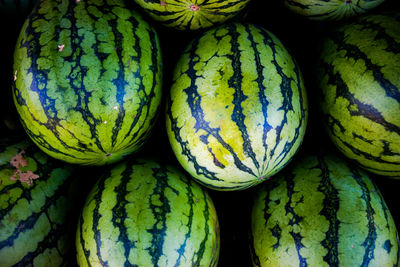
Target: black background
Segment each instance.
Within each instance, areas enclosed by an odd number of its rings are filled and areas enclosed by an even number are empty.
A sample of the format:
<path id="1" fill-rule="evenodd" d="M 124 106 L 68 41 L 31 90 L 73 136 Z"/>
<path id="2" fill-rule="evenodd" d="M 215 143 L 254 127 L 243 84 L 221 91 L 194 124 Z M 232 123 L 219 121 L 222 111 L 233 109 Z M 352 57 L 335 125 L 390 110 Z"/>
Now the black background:
<path id="1" fill-rule="evenodd" d="M 263 27 L 276 35 L 287 48 L 298 63 L 303 74 L 309 100 L 309 119 L 305 139 L 296 157 L 300 157 L 302 153 L 317 150 L 335 150 L 320 125 L 319 113 L 317 107 L 315 79 L 313 72 L 314 62 L 318 49 L 318 45 L 326 31 L 338 22 L 321 22 L 309 20 L 288 11 L 279 0 L 251 0 L 247 7 L 233 20 L 256 24 Z M 208 190 L 216 207 L 220 224 L 221 241 L 219 266 L 251 266 L 248 237 L 250 222 L 250 214 L 254 192 L 259 187 L 254 187 L 243 191 L 223 192 Z M 183 50 L 194 37 L 202 33 L 202 31 L 177 31 L 163 26 L 143 15 L 156 29 L 159 36 L 163 54 L 164 78 L 163 92 L 164 96 L 159 118 L 150 138 L 138 154 L 152 155 L 164 158 L 169 163 L 178 165 L 169 145 L 165 130 L 164 114 L 166 97 L 170 87 L 173 68 Z M 18 119 L 11 99 L 12 55 L 17 36 L 27 12 L 6 12 L 0 10 L 1 46 L 0 101 L 1 135 L 14 135 L 21 130 L 11 131 L 4 126 L 4 118 L 18 126 Z M 400 223 L 400 209 L 397 198 L 400 187 L 400 180 L 389 179 L 385 177 L 373 176 L 374 181 L 380 189 L 396 223 L 398 230 Z M 369 13 L 376 13 L 388 11 L 399 10 L 399 0 L 387 0 Z M 140 12 L 140 8 L 134 7 Z"/>

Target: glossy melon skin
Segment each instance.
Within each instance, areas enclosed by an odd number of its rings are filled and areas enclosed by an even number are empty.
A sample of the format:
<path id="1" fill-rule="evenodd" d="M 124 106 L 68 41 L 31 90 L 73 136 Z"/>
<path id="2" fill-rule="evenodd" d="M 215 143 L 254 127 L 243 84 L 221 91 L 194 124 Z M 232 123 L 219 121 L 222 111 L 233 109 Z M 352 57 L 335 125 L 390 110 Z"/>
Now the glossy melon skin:
<path id="1" fill-rule="evenodd" d="M 320 105 L 323 115 L 322 121 L 332 141 L 341 152 L 367 170 L 384 176 L 396 178 L 400 178 L 400 52 L 398 48 L 400 44 L 400 14 L 395 15 L 370 15 L 361 17 L 352 23 L 345 24 L 332 30 L 323 43 L 317 66 L 317 74 L 318 82 L 321 92 Z"/>
<path id="2" fill-rule="evenodd" d="M 305 17 L 309 19 L 318 20 L 335 21 L 342 20 L 346 18 L 354 17 L 368 12 L 372 9 L 378 6 L 384 2 L 384 0 L 283 0 L 284 5 L 289 9 L 295 13 Z"/>
<path id="3" fill-rule="evenodd" d="M 378 189 L 366 172 L 354 165 L 349 164 L 345 159 L 334 155 L 303 155 L 275 177 L 258 188 L 255 194 L 252 212 L 251 243 L 253 266 L 293 267 L 298 266 L 319 266 L 323 267 L 336 266 L 371 266 L 390 267 L 399 265 L 399 241 L 396 226 L 383 198 Z"/>
<path id="4" fill-rule="evenodd" d="M 78 224 L 78 230 L 76 235 L 77 261 L 80 266 L 104 266 L 107 262 L 108 266 L 217 266 L 219 255 L 219 229 L 218 220 L 215 208 L 211 199 L 205 190 L 191 179 L 187 179 L 181 171 L 172 166 L 163 164 L 158 161 L 151 159 L 138 158 L 122 162 L 115 166 L 104 175 L 93 188 L 87 199 Z"/>
<path id="5" fill-rule="evenodd" d="M 63 162 L 57 161 L 49 157 L 28 140 L 17 141 L 7 138 L 0 138 L 0 266 L 4 267 L 13 266 L 68 266 L 74 263 L 72 259 L 74 246 L 72 235 L 76 229 L 71 222 L 78 219 L 77 204 L 81 204 L 79 195 L 83 192 L 79 179 L 80 175 L 79 169 Z"/>
<path id="6" fill-rule="evenodd" d="M 217 190 L 240 190 L 256 185 L 276 173 L 288 163 L 301 145 L 305 132 L 308 114 L 307 97 L 300 69 L 283 45 L 276 36 L 264 29 L 251 24 L 229 23 L 208 31 L 192 41 L 183 54 L 174 70 L 173 82 L 168 100 L 166 118 L 167 132 L 171 146 L 179 162 L 190 175 L 205 186 Z"/>
<path id="7" fill-rule="evenodd" d="M 239 14 L 246 6 L 250 0 L 211 0 L 207 1 L 185 0 L 134 0 L 137 4 L 145 10 L 149 15 L 153 19 L 160 22 L 163 26 L 171 27 L 178 30 L 198 30 L 212 27 L 223 23 Z"/>
<path id="8" fill-rule="evenodd" d="M 135 12 L 126 8 L 123 1 L 97 1 L 41 0 L 27 19 L 21 31 L 14 54 L 13 85 L 13 97 L 24 128 L 32 140 L 44 151 L 53 157 L 71 163 L 86 165 L 100 165 L 117 161 L 123 157 L 138 150 L 146 140 L 155 122 L 161 99 L 162 89 L 162 69 L 161 54 L 157 32 Z"/>

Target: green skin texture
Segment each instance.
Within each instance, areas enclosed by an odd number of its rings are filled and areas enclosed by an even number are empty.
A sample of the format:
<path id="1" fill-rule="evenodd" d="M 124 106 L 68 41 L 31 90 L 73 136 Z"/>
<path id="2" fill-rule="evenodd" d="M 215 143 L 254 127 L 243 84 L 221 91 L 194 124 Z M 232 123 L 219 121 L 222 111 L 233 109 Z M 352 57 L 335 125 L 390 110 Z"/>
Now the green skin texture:
<path id="1" fill-rule="evenodd" d="M 40 148 L 51 156 L 64 161 L 85 165 L 100 165 L 117 161 L 123 157 L 138 150 L 146 140 L 155 122 L 162 95 L 162 70 L 161 55 L 158 37 L 153 28 L 136 13 L 125 8 L 121 1 L 91 1 L 43 0 L 25 22 L 16 45 L 14 57 L 14 75 L 13 92 L 14 100 L 23 125 L 27 133 Z"/>
<path id="2" fill-rule="evenodd" d="M 336 266 L 371 266 L 388 267 L 399 266 L 399 246 L 398 235 L 394 221 L 378 189 L 366 173 L 359 168 L 348 164 L 344 159 L 333 155 L 306 155 L 295 162 L 273 179 L 259 188 L 255 194 L 252 212 L 251 245 L 253 266 L 293 267 L 298 266 L 317 266 L 321 267 Z"/>
<path id="3" fill-rule="evenodd" d="M 219 227 L 216 211 L 212 201 L 204 189 L 192 180 L 186 178 L 182 172 L 171 166 L 164 165 L 152 159 L 141 158 L 120 163 L 103 176 L 93 188 L 88 197 L 78 224 L 78 228 L 76 236 L 77 260 L 79 266 L 102 266 L 106 263 L 110 266 L 217 266 L 219 254 Z"/>
<path id="4" fill-rule="evenodd" d="M 73 166 L 51 159 L 28 140 L 16 142 L 0 140 L 0 266 L 42 266 L 65 266 L 70 260 L 73 243 L 71 239 L 71 234 L 75 229 L 71 225 L 69 220 L 73 218 L 72 214 L 79 190 L 78 178 L 74 170 Z M 18 166 L 21 172 L 31 171 L 39 177 L 33 181 L 31 185 L 9 178 L 14 175 L 16 168 L 10 164 L 11 159 L 23 151 L 22 157 L 26 162 L 26 166 Z"/>
<path id="5" fill-rule="evenodd" d="M 156 0 L 133 0 L 150 15 L 152 19 L 158 21 L 165 26 L 173 28 L 177 30 L 196 30 L 208 28 L 222 23 L 236 16 L 245 8 L 249 1 L 250 0 L 226 0 L 222 1 L 218 0 Z"/>
<path id="6" fill-rule="evenodd" d="M 289 9 L 295 13 L 314 20 L 332 21 L 336 21 L 352 17 L 365 13 L 376 7 L 384 2 L 384 0 L 283 0 L 285 6 Z"/>
<path id="7" fill-rule="evenodd" d="M 320 88 L 322 92 L 320 104 L 324 115 L 323 120 L 329 135 L 334 144 L 349 158 L 354 160 L 361 166 L 367 170 L 385 176 L 396 178 L 400 178 L 400 53 L 395 47 L 400 45 L 400 16 L 370 16 L 365 16 L 350 24 L 336 28 L 323 43 L 319 64 L 317 68 Z"/>
<path id="8" fill-rule="evenodd" d="M 172 86 L 168 101 L 166 118 L 167 132 L 171 146 L 179 162 L 190 175 L 205 186 L 217 190 L 241 190 L 255 185 L 275 174 L 287 164 L 301 145 L 305 132 L 308 114 L 305 88 L 299 68 L 282 44 L 272 33 L 253 25 L 230 23 L 207 31 L 189 45 L 175 67 Z"/>

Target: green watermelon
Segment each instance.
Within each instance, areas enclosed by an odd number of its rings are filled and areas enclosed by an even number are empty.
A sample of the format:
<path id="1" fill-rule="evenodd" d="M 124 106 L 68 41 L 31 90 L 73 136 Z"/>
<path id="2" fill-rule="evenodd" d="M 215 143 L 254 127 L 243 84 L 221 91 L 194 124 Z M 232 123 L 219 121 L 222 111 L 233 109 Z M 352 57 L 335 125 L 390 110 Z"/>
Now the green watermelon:
<path id="1" fill-rule="evenodd" d="M 164 26 L 171 27 L 178 30 L 195 30 L 207 28 L 220 24 L 234 17 L 242 11 L 250 0 L 205 0 L 201 1 L 193 0 L 134 0 L 138 5 L 144 9 L 151 18 L 163 24 Z"/>
<path id="2" fill-rule="evenodd" d="M 332 155 L 307 155 L 299 159 L 272 179 L 258 188 L 255 194 L 251 220 L 251 244 L 252 258 L 254 266 L 272 266 L 276 267 L 313 266 L 323 267 L 334 266 L 370 266 L 391 267 L 399 265 L 399 241 L 396 226 L 383 198 L 378 189 L 366 172 L 355 166 L 351 165 L 338 156 Z"/>
<path id="3" fill-rule="evenodd" d="M 4 267 L 11 266 L 66 266 L 73 263 L 71 259 L 74 241 L 71 237 L 76 229 L 71 222 L 79 217 L 75 211 L 81 186 L 76 167 L 51 159 L 28 140 L 15 142 L 8 139 L 0 138 L 0 266 Z"/>
<path id="4" fill-rule="evenodd" d="M 367 170 L 381 175 L 400 178 L 400 57 L 400 14 L 394 16 L 384 15 L 369 15 L 361 17 L 353 22 L 337 26 L 331 31 L 323 43 L 319 61 L 317 66 L 318 76 L 318 81 L 321 92 L 320 106 L 323 113 L 323 122 L 332 141 L 346 156 L 354 160 L 360 165 Z"/>
<path id="5" fill-rule="evenodd" d="M 76 235 L 77 261 L 80 266 L 217 266 L 219 254 L 219 229 L 217 215 L 212 201 L 205 190 L 191 179 L 187 179 L 182 172 L 172 166 L 161 164 L 156 160 L 140 158 L 122 162 L 110 169 L 95 185 L 88 197 L 78 224 L 78 230 Z"/>
<path id="6" fill-rule="evenodd" d="M 295 13 L 310 19 L 317 20 L 343 20 L 341 19 L 352 17 L 365 13 L 383 3 L 385 0 L 283 0 L 284 5 L 290 10 Z"/>
<path id="7" fill-rule="evenodd" d="M 166 125 L 170 144 L 180 164 L 198 181 L 207 187 L 219 190 L 234 190 L 245 189 L 261 182 L 276 173 L 286 165 L 299 148 L 305 133 L 307 118 L 307 98 L 300 69 L 282 43 L 270 32 L 260 27 L 251 24 L 229 23 L 208 31 L 193 40 L 185 51 L 175 67 L 172 86 L 167 105 Z"/>
<path id="8" fill-rule="evenodd" d="M 13 94 L 15 103 L 23 125 L 30 138 L 44 151 L 53 157 L 67 162 L 85 165 L 98 165 L 114 162 L 129 154 L 138 150 L 146 140 L 155 122 L 161 98 L 162 76 L 161 54 L 158 37 L 154 29 L 135 12 L 125 7 L 123 1 L 103 1 L 41 0 L 25 22 L 15 48 L 13 76 Z"/>

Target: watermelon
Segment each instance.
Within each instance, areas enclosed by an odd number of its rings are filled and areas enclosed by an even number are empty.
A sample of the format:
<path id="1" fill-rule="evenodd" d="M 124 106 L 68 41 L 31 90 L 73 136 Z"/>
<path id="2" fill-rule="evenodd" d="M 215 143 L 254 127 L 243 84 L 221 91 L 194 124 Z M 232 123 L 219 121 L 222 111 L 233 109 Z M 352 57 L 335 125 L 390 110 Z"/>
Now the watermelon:
<path id="1" fill-rule="evenodd" d="M 14 101 L 21 119 L 23 126 L 30 137 L 43 151 L 53 157 L 70 163 L 86 165 L 99 165 L 118 161 L 124 156 L 137 151 L 147 139 L 156 120 L 161 98 L 162 75 L 161 54 L 158 37 L 154 29 L 135 12 L 125 7 L 123 1 L 103 1 L 41 0 L 27 19 L 21 31 L 14 53 L 13 86 Z"/>
<path id="2" fill-rule="evenodd" d="M 279 171 L 288 163 L 301 145 L 305 132 L 308 114 L 305 88 L 299 67 L 277 37 L 267 30 L 252 24 L 228 23 L 207 31 L 191 42 L 176 65 L 173 77 L 173 82 L 167 104 L 166 121 L 168 138 L 175 156 L 186 171 L 199 182 L 208 187 L 217 190 L 238 190 L 248 188 L 263 181 Z"/>
<path id="3" fill-rule="evenodd" d="M 106 172 L 93 188 L 86 201 L 79 222 L 76 236 L 77 260 L 79 266 L 208 266 L 217 266 L 219 254 L 219 229 L 216 211 L 211 199 L 205 190 L 191 179 L 187 179 L 181 171 L 171 165 L 165 165 L 156 160 L 148 158 L 131 159 L 121 162 Z"/>
<path id="4" fill-rule="evenodd" d="M 377 174 L 400 179 L 400 55 L 400 14 L 395 15 L 366 15 L 350 23 L 334 27 L 323 42 L 317 66 L 318 85 L 320 90 L 320 105 L 323 115 L 322 120 L 332 141 L 341 152 L 367 170 Z"/>
<path id="5" fill-rule="evenodd" d="M 280 267 L 303 266 L 371 266 L 390 267 L 399 265 L 399 241 L 396 226 L 389 210 L 379 190 L 367 172 L 347 162 L 342 158 L 333 154 L 309 154 L 299 158 L 270 181 L 260 186 L 255 193 L 251 219 L 251 244 L 252 258 L 254 266 L 273 266 Z"/>
<path id="6" fill-rule="evenodd" d="M 283 0 L 284 5 L 290 10 L 295 13 L 310 19 L 317 20 L 336 21 L 341 20 L 347 18 L 354 17 L 367 12 L 383 3 L 385 0 Z"/>
<path id="7" fill-rule="evenodd" d="M 205 1 L 189 0 L 135 0 L 136 3 L 153 19 L 160 22 L 163 26 L 171 27 L 177 30 L 196 30 L 208 28 L 222 23 L 238 15 L 248 4 L 249 0 L 209 0 Z"/>
<path id="8" fill-rule="evenodd" d="M 79 179 L 79 171 L 76 167 L 50 158 L 27 139 L 20 141 L 11 140 L 7 138 L 0 138 L 0 266 L 4 267 L 11 266 L 65 266 L 72 263 L 71 258 L 74 246 L 73 234 L 76 228 L 71 223 L 78 214 L 75 210 L 79 200 L 78 193 L 83 191 Z"/>

